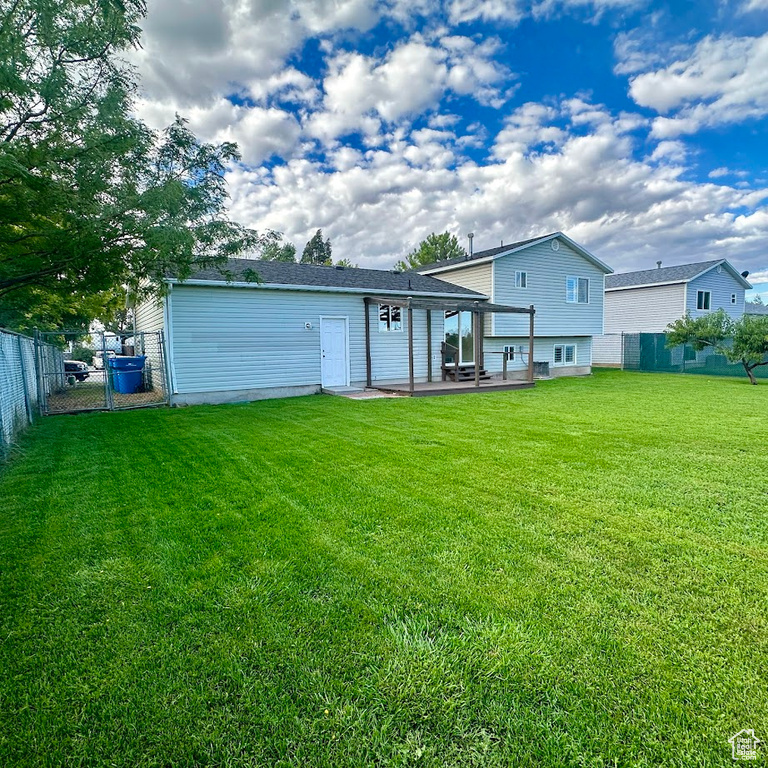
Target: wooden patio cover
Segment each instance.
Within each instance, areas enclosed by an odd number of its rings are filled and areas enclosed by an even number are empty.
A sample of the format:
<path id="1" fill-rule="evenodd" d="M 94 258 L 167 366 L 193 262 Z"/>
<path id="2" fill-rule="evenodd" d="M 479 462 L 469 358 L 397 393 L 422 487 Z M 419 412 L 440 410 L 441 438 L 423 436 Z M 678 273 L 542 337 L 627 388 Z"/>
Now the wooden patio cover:
<path id="1" fill-rule="evenodd" d="M 427 371 L 429 383 L 433 381 L 432 362 L 432 311 L 472 312 L 473 331 L 475 387 L 480 387 L 480 371 L 483 366 L 483 343 L 484 315 L 498 313 L 529 314 L 529 349 L 527 373 L 527 381 L 533 384 L 534 330 L 535 306 L 517 307 L 481 301 L 403 297 L 367 296 L 364 298 L 365 310 L 366 371 L 368 387 L 372 387 L 372 368 L 370 334 L 370 315 L 369 308 L 372 303 L 407 308 L 408 320 L 409 369 L 409 388 L 412 394 L 414 390 L 414 362 L 413 309 L 425 309 L 427 314 Z"/>

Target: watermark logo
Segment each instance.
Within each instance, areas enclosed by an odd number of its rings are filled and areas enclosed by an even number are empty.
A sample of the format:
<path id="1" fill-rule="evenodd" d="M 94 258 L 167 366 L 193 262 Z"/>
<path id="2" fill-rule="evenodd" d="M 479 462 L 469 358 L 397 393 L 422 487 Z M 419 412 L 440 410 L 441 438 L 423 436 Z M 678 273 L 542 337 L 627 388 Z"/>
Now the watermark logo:
<path id="1" fill-rule="evenodd" d="M 732 747 L 732 757 L 734 761 L 757 760 L 757 748 L 761 740 L 756 737 L 753 729 L 743 729 L 733 736 L 728 740 Z"/>

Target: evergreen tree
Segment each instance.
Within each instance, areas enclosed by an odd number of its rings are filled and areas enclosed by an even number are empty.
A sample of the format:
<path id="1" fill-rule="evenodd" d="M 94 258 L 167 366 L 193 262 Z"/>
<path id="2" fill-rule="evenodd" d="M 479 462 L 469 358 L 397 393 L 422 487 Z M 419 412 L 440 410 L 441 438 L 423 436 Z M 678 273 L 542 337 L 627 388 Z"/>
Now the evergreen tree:
<path id="1" fill-rule="evenodd" d="M 318 229 L 315 234 L 307 243 L 304 248 L 301 259 L 301 263 L 307 264 L 328 265 L 332 265 L 332 252 L 330 239 L 323 240 L 322 230 Z"/>

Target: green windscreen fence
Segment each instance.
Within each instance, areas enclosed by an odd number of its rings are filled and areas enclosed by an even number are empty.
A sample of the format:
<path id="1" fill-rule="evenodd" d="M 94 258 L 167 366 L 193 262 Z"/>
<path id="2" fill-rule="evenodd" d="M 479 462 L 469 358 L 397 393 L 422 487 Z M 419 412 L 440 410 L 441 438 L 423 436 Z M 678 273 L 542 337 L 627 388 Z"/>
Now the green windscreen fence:
<path id="1" fill-rule="evenodd" d="M 741 364 L 733 364 L 710 347 L 698 352 L 688 345 L 680 346 L 670 349 L 666 347 L 666 336 L 662 333 L 623 334 L 623 369 L 629 370 L 656 372 L 682 373 L 726 376 L 747 377 Z M 752 371 L 757 378 L 768 378 L 768 366 L 761 366 Z"/>

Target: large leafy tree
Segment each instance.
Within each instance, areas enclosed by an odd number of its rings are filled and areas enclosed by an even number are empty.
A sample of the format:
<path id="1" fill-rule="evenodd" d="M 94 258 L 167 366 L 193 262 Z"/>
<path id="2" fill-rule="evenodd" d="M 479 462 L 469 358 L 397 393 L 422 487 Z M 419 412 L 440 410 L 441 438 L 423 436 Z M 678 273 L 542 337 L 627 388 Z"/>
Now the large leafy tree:
<path id="1" fill-rule="evenodd" d="M 235 144 L 215 146 L 199 142 L 180 118 L 158 135 L 132 115 L 132 100 L 138 89 L 134 76 L 120 56 L 139 41 L 139 23 L 145 11 L 143 0 L 10 0 L 0 6 L 0 321 L 18 327 L 36 323 L 54 327 L 65 322 L 87 323 L 101 301 L 100 295 L 124 284 L 137 293 L 160 290 L 162 277 L 170 270 L 183 279 L 198 267 L 225 266 L 227 257 L 263 246 L 265 238 L 226 219 L 225 167 L 239 158 Z"/>
<path id="2" fill-rule="evenodd" d="M 768 316 L 745 315 L 734 321 L 723 309 L 693 319 L 689 313 L 668 326 L 666 331 L 667 347 L 673 347 L 689 343 L 697 352 L 711 346 L 731 362 L 741 364 L 751 383 L 758 384 L 753 372 L 757 367 L 768 365 Z"/>
<path id="3" fill-rule="evenodd" d="M 280 239 L 276 239 L 265 244 L 260 257 L 265 260 L 292 263 L 296 262 L 296 247 L 293 243 Z"/>
<path id="4" fill-rule="evenodd" d="M 404 271 L 413 269 L 440 261 L 455 258 L 465 258 L 467 254 L 466 250 L 462 247 L 455 235 L 448 232 L 439 234 L 431 233 L 410 253 L 402 260 L 396 264 L 396 269 Z"/>
<path id="5" fill-rule="evenodd" d="M 315 234 L 306 244 L 302 253 L 301 262 L 306 264 L 329 265 L 333 264 L 332 257 L 331 239 L 324 240 L 322 230 L 318 229 Z"/>

